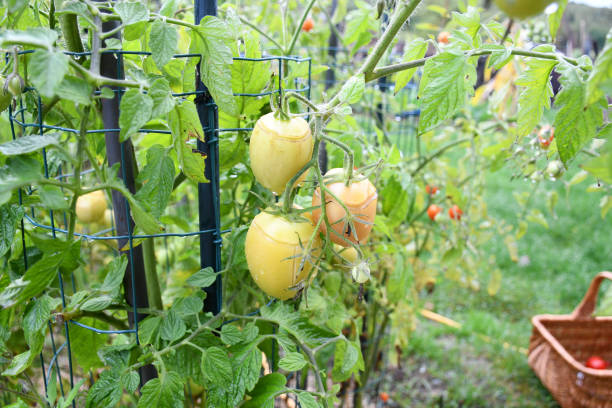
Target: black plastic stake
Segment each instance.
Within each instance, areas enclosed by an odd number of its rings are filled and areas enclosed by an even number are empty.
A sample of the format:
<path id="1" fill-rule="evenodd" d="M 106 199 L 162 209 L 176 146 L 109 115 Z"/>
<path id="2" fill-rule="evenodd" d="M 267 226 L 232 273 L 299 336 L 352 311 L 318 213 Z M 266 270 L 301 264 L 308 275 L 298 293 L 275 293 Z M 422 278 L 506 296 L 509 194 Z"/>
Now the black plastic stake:
<path id="1" fill-rule="evenodd" d="M 128 264 L 123 281 L 126 302 L 132 307 L 136 301 L 136 308 L 145 308 L 149 307 L 147 291 L 142 245 L 133 248 L 131 255 L 129 249 L 121 252 L 128 256 Z M 109 167 L 116 163 L 120 164 L 118 175 L 122 178 L 130 192 L 135 193 L 135 177 L 136 165 L 133 145 L 130 139 L 120 144 L 118 132 L 109 131 L 105 133 L 106 150 Z M 112 200 L 116 231 L 118 236 L 125 236 L 134 231 L 134 223 L 128 212 L 127 200 L 119 192 L 112 190 Z M 114 99 L 101 99 L 103 123 L 105 129 L 119 129 L 119 112 L 120 98 L 119 89 L 113 87 Z M 121 55 L 117 56 L 113 53 L 104 53 L 101 57 L 101 74 L 106 77 L 123 79 L 123 63 Z M 157 377 L 156 369 L 150 364 L 139 369 L 141 386 L 150 379 Z M 129 325 L 133 328 L 136 322 L 142 321 L 147 315 L 128 312 Z M 115 21 L 109 21 L 102 24 L 103 32 L 107 32 L 117 27 L 119 23 Z M 118 248 L 123 248 L 129 245 L 129 239 L 118 239 Z M 134 280 L 132 280 L 132 269 L 134 273 Z"/>
<path id="2" fill-rule="evenodd" d="M 211 267 L 216 271 L 221 270 L 221 249 L 222 239 L 220 233 L 219 166 L 218 130 L 219 128 L 218 111 L 213 99 L 200 79 L 199 63 L 196 68 L 196 88 L 199 93 L 195 101 L 200 121 L 205 133 L 205 142 L 198 141 L 197 146 L 198 150 L 206 154 L 205 167 L 205 175 L 210 183 L 199 183 L 198 188 L 199 212 L 199 230 L 214 230 L 214 232 L 200 235 L 200 259 L 202 268 Z M 204 301 L 204 310 L 216 314 L 220 312 L 222 304 L 222 285 L 221 276 L 217 275 L 216 283 L 204 289 L 207 295 Z M 194 0 L 195 14 L 195 24 L 199 24 L 205 16 L 217 16 L 217 0 Z M 200 61 L 202 65 L 208 61 Z"/>

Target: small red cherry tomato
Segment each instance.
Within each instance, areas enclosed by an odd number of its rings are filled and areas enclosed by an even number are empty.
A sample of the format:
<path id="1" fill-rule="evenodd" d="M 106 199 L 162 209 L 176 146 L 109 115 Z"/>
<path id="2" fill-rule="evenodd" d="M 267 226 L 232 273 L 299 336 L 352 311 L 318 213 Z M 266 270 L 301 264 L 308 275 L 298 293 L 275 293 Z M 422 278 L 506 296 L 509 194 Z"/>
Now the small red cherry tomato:
<path id="1" fill-rule="evenodd" d="M 314 27 L 314 21 L 311 17 L 307 17 L 302 26 L 302 31 L 306 32 L 310 32 Z"/>
<path id="2" fill-rule="evenodd" d="M 428 207 L 427 212 L 428 215 L 431 220 L 434 221 L 436 217 L 442 210 L 440 207 L 434 204 L 433 204 Z"/>
<path id="3" fill-rule="evenodd" d="M 386 403 L 389 399 L 389 394 L 385 392 L 381 392 L 380 395 L 380 399 L 384 402 L 382 403 Z"/>
<path id="4" fill-rule="evenodd" d="M 599 370 L 603 370 L 608 368 L 610 364 L 605 360 L 602 358 L 598 356 L 591 356 L 586 362 L 586 367 L 593 369 Z"/>
<path id="5" fill-rule="evenodd" d="M 454 205 L 449 209 L 448 213 L 450 218 L 460 220 L 463 213 L 461 209 L 456 205 Z"/>
<path id="6" fill-rule="evenodd" d="M 431 195 L 435 195 L 438 191 L 439 190 L 437 186 L 434 186 L 426 185 L 425 189 L 426 193 L 427 193 Z"/>

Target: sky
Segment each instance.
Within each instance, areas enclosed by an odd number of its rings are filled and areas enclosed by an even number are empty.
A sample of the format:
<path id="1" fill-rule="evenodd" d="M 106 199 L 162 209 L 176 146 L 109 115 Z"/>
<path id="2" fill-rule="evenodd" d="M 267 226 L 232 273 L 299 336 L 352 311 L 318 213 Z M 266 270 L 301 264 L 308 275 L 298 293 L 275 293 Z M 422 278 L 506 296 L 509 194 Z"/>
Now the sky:
<path id="1" fill-rule="evenodd" d="M 612 0 L 571 0 L 571 2 L 585 4 L 594 7 L 605 7 L 612 8 Z"/>

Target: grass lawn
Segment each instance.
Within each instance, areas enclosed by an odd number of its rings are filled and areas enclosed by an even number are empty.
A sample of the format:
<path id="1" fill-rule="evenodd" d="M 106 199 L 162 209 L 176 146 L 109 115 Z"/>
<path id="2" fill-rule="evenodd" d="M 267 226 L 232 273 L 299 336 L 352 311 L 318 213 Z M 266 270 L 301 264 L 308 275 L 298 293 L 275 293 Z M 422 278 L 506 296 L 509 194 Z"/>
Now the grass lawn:
<path id="1" fill-rule="evenodd" d="M 456 320 L 464 325 L 461 331 L 422 319 L 410 343 L 412 357 L 403 369 L 410 377 L 419 379 L 404 387 L 405 381 L 391 393 L 400 406 L 413 407 L 427 406 L 461 407 L 556 407 L 556 404 L 527 365 L 525 355 L 484 341 L 472 333 L 477 333 L 521 347 L 527 348 L 531 330 L 530 317 L 538 313 L 569 314 L 582 298 L 593 276 L 601 270 L 612 270 L 612 260 L 610 256 L 610 237 L 611 215 L 602 221 L 598 205 L 600 194 L 584 192 L 588 181 L 573 187 L 568 196 L 562 182 L 545 182 L 541 189 L 556 189 L 560 196 L 554 215 L 548 215 L 549 229 L 530 223 L 528 233 L 519 241 L 519 256 L 528 257 L 529 263 L 522 266 L 511 261 L 502 239 L 491 240 L 489 250 L 496 255 L 503 274 L 502 288 L 496 296 L 490 297 L 484 289 L 478 292 L 463 288 L 452 282 L 439 281 L 433 294 L 424 299 L 432 303 L 436 312 Z M 516 191 L 530 191 L 532 184 L 519 180 L 510 180 L 508 171 L 489 175 L 486 197 L 490 214 L 516 226 L 518 213 L 512 193 Z M 547 215 L 545 194 L 535 195 L 533 204 Z"/>

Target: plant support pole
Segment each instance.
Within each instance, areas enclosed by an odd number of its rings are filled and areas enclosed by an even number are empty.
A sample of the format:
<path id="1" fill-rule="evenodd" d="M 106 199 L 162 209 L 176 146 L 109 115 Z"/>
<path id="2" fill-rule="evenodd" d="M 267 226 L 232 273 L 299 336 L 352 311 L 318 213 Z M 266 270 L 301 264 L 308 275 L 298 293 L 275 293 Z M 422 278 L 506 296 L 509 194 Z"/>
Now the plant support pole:
<path id="1" fill-rule="evenodd" d="M 222 241 L 220 233 L 219 174 L 219 162 L 218 131 L 219 127 L 217 107 L 207 89 L 200 79 L 200 64 L 207 64 L 209 61 L 200 61 L 196 68 L 196 89 L 199 93 L 195 100 L 198 114 L 205 133 L 205 142 L 198 140 L 197 145 L 199 152 L 206 155 L 205 164 L 205 175 L 209 182 L 198 184 L 199 225 L 200 231 L 215 230 L 211 233 L 204 233 L 200 235 L 200 259 L 202 268 L 211 267 L 217 272 L 221 270 L 221 247 Z M 204 301 L 204 310 L 216 314 L 220 313 L 222 302 L 222 284 L 220 273 L 212 285 L 204 289 L 207 295 Z M 194 0 L 195 14 L 195 24 L 199 24 L 204 17 L 209 15 L 216 16 L 217 12 L 217 0 Z"/>
<path id="2" fill-rule="evenodd" d="M 128 256 L 128 264 L 123 281 L 126 302 L 133 307 L 140 308 L 149 308 L 142 244 L 122 252 Z M 135 172 L 136 166 L 133 146 L 130 139 L 120 144 L 118 131 L 106 131 L 105 136 L 106 150 L 109 166 L 120 162 L 118 174 L 124 181 L 128 189 L 133 193 L 135 192 Z M 127 201 L 119 191 L 112 190 L 112 201 L 116 230 L 116 234 L 120 236 L 127 235 L 134 230 L 134 222 L 130 216 Z M 101 100 L 103 123 L 105 129 L 119 129 L 119 115 L 120 95 L 117 88 L 112 88 L 114 92 L 114 98 Z M 122 77 L 122 59 L 118 60 L 114 53 L 103 53 L 101 57 L 101 75 L 113 78 Z M 158 376 L 153 365 L 146 365 L 139 369 L 141 385 Z M 129 311 L 128 316 L 130 327 L 138 329 L 138 323 L 147 316 Z M 109 21 L 102 24 L 103 31 L 109 31 L 115 28 L 119 23 L 115 21 Z M 128 239 L 119 239 L 117 243 L 120 249 L 131 244 Z"/>

